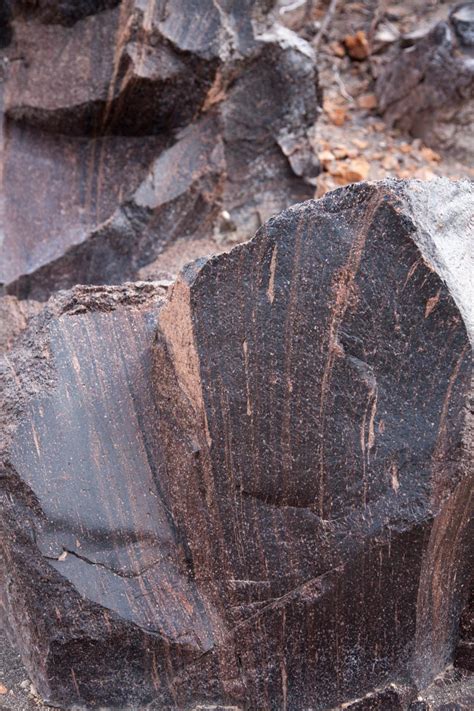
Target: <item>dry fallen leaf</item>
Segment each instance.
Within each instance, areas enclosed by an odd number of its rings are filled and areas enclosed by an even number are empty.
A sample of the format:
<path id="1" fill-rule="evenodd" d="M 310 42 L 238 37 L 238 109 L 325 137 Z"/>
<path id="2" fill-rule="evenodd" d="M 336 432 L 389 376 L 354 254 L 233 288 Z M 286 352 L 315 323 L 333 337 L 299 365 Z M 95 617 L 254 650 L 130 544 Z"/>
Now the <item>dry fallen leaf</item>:
<path id="1" fill-rule="evenodd" d="M 332 150 L 336 159 L 340 159 L 345 158 L 348 156 L 348 152 L 349 150 L 346 146 L 342 145 L 336 145 Z"/>
<path id="2" fill-rule="evenodd" d="M 345 185 L 349 183 L 365 180 L 368 176 L 370 165 L 365 158 L 357 158 L 345 163 L 339 163 L 336 170 L 330 170 L 338 185 Z"/>
<path id="3" fill-rule="evenodd" d="M 384 158 L 382 162 L 382 166 L 386 171 L 396 170 L 399 168 L 399 164 L 397 158 L 394 156 L 389 154 L 384 157 Z"/>
<path id="4" fill-rule="evenodd" d="M 330 164 L 329 164 L 327 169 L 331 176 L 335 178 L 337 178 L 343 176 L 344 172 L 344 170 L 343 163 L 339 162 L 334 162 Z"/>
<path id="5" fill-rule="evenodd" d="M 367 93 L 362 95 L 358 97 L 357 102 L 358 107 L 367 110 L 371 110 L 376 108 L 378 103 L 375 94 L 371 93 Z"/>
<path id="6" fill-rule="evenodd" d="M 323 106 L 323 108 L 330 121 L 337 126 L 343 126 L 347 117 L 347 107 L 339 103 L 329 100 L 325 100 Z"/>
<path id="7" fill-rule="evenodd" d="M 351 159 L 356 158 L 359 156 L 360 152 L 357 148 L 354 147 L 349 149 L 348 148 L 347 157 Z"/>
<path id="8" fill-rule="evenodd" d="M 402 153 L 407 154 L 412 152 L 413 148 L 411 144 L 405 142 L 400 145 L 399 148 Z"/>
<path id="9" fill-rule="evenodd" d="M 441 157 L 437 152 L 430 148 L 426 146 L 422 147 L 420 152 L 424 159 L 429 161 L 432 162 L 439 162 L 441 159 Z"/>
<path id="10" fill-rule="evenodd" d="M 351 139 L 353 144 L 358 148 L 362 150 L 363 150 L 368 147 L 368 143 L 367 141 L 356 138 L 352 138 L 354 139 Z"/>
<path id="11" fill-rule="evenodd" d="M 350 161 L 347 166 L 346 172 L 346 176 L 350 182 L 357 182 L 366 179 L 369 173 L 370 165 L 368 161 L 364 158 L 358 158 Z"/>
<path id="12" fill-rule="evenodd" d="M 347 51 L 351 58 L 358 60 L 366 59 L 369 55 L 370 51 L 369 45 L 366 34 L 363 30 L 360 30 L 353 35 L 347 35 L 344 37 L 344 41 Z"/>
<path id="13" fill-rule="evenodd" d="M 333 55 L 337 56 L 338 57 L 344 57 L 346 52 L 344 47 L 340 42 L 334 41 L 329 44 L 329 49 Z"/>
<path id="14" fill-rule="evenodd" d="M 401 169 L 397 171 L 397 177 L 401 179 L 407 179 L 413 177 L 413 175 L 414 171 L 409 169 Z"/>
<path id="15" fill-rule="evenodd" d="M 327 169 L 327 167 L 330 163 L 334 161 L 336 157 L 334 153 L 328 150 L 324 150 L 318 154 L 318 158 L 323 168 Z"/>
<path id="16" fill-rule="evenodd" d="M 423 167 L 416 170 L 415 174 L 414 172 L 414 177 L 419 179 L 422 180 L 431 180 L 437 177 L 435 173 L 428 168 L 427 167 Z"/>
<path id="17" fill-rule="evenodd" d="M 8 693 L 8 689 L 2 684 L 0 682 L 0 694 L 3 695 Z"/>

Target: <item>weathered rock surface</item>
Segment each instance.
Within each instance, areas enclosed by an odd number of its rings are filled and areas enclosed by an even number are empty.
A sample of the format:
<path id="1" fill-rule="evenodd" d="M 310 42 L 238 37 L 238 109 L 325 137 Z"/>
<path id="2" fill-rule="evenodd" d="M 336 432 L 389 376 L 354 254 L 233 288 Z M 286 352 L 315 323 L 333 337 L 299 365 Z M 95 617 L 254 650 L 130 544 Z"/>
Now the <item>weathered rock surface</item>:
<path id="1" fill-rule="evenodd" d="M 119 4 L 120 0 L 33 0 L 5 0 L 5 4 L 10 13 L 10 17 L 15 18 L 21 17 L 27 19 L 34 19 L 45 24 L 49 24 L 70 25 L 82 18 L 113 8 Z"/>
<path id="2" fill-rule="evenodd" d="M 380 109 L 388 122 L 422 139 L 426 144 L 439 149 L 448 150 L 455 156 L 464 159 L 474 158 L 474 139 L 472 129 L 474 118 L 474 2 L 463 2 L 453 7 L 447 21 L 439 22 L 430 32 L 407 47 L 398 46 L 387 62 L 385 69 L 378 78 L 376 86 Z"/>
<path id="3" fill-rule="evenodd" d="M 14 342 L 16 337 L 25 329 L 30 318 L 38 313 L 42 308 L 42 304 L 31 300 L 19 300 L 12 296 L 6 295 L 0 299 L 0 353 L 7 352 Z"/>
<path id="4" fill-rule="evenodd" d="M 460 620 L 459 639 L 455 654 L 454 662 L 456 666 L 474 673 L 474 592 L 471 588 L 471 594 L 467 604 L 462 613 Z"/>
<path id="5" fill-rule="evenodd" d="M 404 708 L 454 660 L 461 612 L 467 602 L 472 548 L 472 490 L 467 403 L 471 387 L 472 287 L 467 280 L 470 264 L 472 185 L 440 181 L 429 184 L 391 181 L 353 186 L 289 209 L 267 223 L 250 243 L 187 267 L 170 291 L 158 284 L 78 288 L 55 297 L 32 322 L 3 362 L 2 450 L 2 611 L 37 690 L 44 699 L 59 705 L 114 706 L 153 703 L 157 709 L 182 709 L 219 704 L 238 709 L 328 709 L 349 701 L 359 708 Z"/>
<path id="6" fill-rule="evenodd" d="M 147 3 L 140 0 L 94 3 L 68 3 L 45 0 L 39 3 L 12 2 L 12 38 L 4 53 L 4 78 L 0 85 L 0 149 L 2 192 L 0 227 L 4 237 L 0 252 L 0 280 L 13 295 L 44 300 L 55 290 L 79 283 L 117 283 L 137 277 L 144 267 L 149 277 L 160 273 L 159 256 L 178 238 L 196 241 L 218 232 L 220 213 L 225 210 L 236 240 L 247 239 L 272 213 L 312 195 L 311 182 L 317 170 L 307 135 L 317 117 L 320 101 L 314 58 L 308 44 L 275 23 L 268 13 L 273 3 L 260 0 L 220 3 L 209 0 Z"/>

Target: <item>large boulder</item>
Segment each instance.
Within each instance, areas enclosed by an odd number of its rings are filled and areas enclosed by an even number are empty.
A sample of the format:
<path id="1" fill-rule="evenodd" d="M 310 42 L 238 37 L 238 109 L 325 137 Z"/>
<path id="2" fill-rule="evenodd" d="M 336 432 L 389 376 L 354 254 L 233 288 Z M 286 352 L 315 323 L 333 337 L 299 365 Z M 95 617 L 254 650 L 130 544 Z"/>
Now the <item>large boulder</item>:
<path id="1" fill-rule="evenodd" d="M 472 476 L 468 400 L 471 391 L 472 287 L 470 279 L 472 185 L 441 180 L 433 183 L 390 181 L 352 186 L 296 206 L 269 221 L 250 242 L 187 267 L 172 287 L 141 283 L 119 287 L 81 287 L 54 297 L 5 358 L 2 414 L 3 508 L 1 600 L 7 625 L 39 693 L 50 703 L 94 707 L 152 703 L 161 710 L 225 705 L 238 709 L 328 709 L 353 702 L 353 708 L 403 708 L 454 660 L 461 612 L 467 603 L 472 545 Z"/>

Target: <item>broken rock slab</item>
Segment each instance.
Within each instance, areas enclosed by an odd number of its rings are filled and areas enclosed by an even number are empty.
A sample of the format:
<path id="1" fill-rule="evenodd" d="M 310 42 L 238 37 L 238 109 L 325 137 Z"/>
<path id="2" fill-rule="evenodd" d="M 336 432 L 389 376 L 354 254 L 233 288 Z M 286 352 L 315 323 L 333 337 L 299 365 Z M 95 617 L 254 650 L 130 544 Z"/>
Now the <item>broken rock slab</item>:
<path id="1" fill-rule="evenodd" d="M 210 0 L 146 3 L 139 0 L 124 0 L 120 3 L 77 4 L 78 16 L 70 16 L 71 3 L 12 3 L 12 40 L 3 52 L 4 76 L 0 83 L 1 145 L 3 191 L 0 227 L 4 237 L 0 253 L 0 280 L 10 295 L 45 300 L 53 291 L 80 283 L 117 283 L 138 278 L 143 268 L 151 278 L 160 273 L 159 256 L 178 239 L 205 240 L 219 232 L 219 215 L 224 210 L 230 215 L 234 242 L 249 238 L 263 221 L 289 204 L 311 197 L 317 165 L 307 136 L 319 113 L 320 97 L 314 56 L 308 44 L 274 22 L 270 2 L 248 0 L 223 6 Z"/>
<path id="2" fill-rule="evenodd" d="M 2 613 L 37 691 L 49 703 L 92 707 L 153 703 L 159 709 L 228 706 L 242 709 L 329 709 L 380 695 L 397 702 L 398 689 L 408 687 L 411 700 L 454 661 L 460 619 L 469 593 L 472 512 L 468 401 L 471 385 L 472 300 L 464 281 L 470 263 L 472 185 L 441 180 L 430 183 L 394 181 L 358 184 L 296 206 L 269 221 L 250 242 L 187 267 L 170 290 L 156 284 L 77 288 L 54 297 L 18 340 L 3 364 L 2 443 Z"/>
<path id="3" fill-rule="evenodd" d="M 45 242 L 33 228 L 44 208 L 42 196 L 29 202 L 30 210 L 24 211 L 18 203 L 14 213 L 10 211 L 11 225 L 16 224 L 24 237 L 20 241 L 16 230 L 8 231 L 3 246 L 6 257 L 3 268 L 15 278 L 6 288 L 20 299 L 47 299 L 52 290 L 71 287 L 74 283 L 120 283 L 135 276 L 137 272 L 178 239 L 204 241 L 205 231 L 212 232 L 213 223 L 219 211 L 219 197 L 222 192 L 225 163 L 222 141 L 218 138 L 216 120 L 205 119 L 181 131 L 174 144 L 160 153 L 158 158 L 149 165 L 147 176 L 142 175 L 145 152 L 150 159 L 158 145 L 156 139 L 151 139 L 147 151 L 144 139 L 108 137 L 95 142 L 95 149 L 104 150 L 105 169 L 101 189 L 102 205 L 96 205 L 95 215 L 86 215 L 81 204 L 70 205 L 66 211 L 61 209 L 64 200 L 73 200 L 68 193 L 68 180 L 75 177 L 77 165 L 57 137 L 49 136 L 46 142 L 54 144 L 57 158 L 50 163 L 56 178 L 48 184 L 49 202 L 57 207 L 50 221 Z M 7 184 L 7 197 L 13 196 L 19 185 Z M 87 160 L 90 144 L 85 143 L 80 160 Z M 31 272 L 20 274 L 21 265 L 25 266 L 25 258 Z M 18 145 L 26 145 L 25 133 L 23 129 Z M 30 156 L 22 166 L 31 172 Z M 122 182 L 115 183 L 116 170 L 123 176 Z M 64 251 L 65 238 L 71 239 L 72 244 Z M 99 208 L 103 219 L 96 225 Z M 140 165 L 133 161 L 138 152 Z M 186 259 L 186 247 L 181 252 Z M 88 235 L 83 242 L 80 235 Z"/>

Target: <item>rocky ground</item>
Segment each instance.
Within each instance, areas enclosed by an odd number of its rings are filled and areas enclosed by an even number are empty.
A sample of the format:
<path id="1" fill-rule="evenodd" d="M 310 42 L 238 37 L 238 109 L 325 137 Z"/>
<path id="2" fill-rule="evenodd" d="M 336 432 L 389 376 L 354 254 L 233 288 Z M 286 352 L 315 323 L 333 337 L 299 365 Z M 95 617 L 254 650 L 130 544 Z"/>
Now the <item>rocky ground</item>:
<path id="1" fill-rule="evenodd" d="M 379 115 L 377 98 L 374 92 L 375 79 L 389 59 L 389 50 L 402 36 L 409 41 L 423 34 L 438 21 L 446 18 L 452 2 L 429 0 L 425 2 L 410 0 L 395 3 L 366 0 L 362 2 L 338 2 L 326 35 L 318 39 L 318 33 L 327 13 L 327 5 L 315 2 L 308 16 L 308 3 L 302 3 L 292 10 L 296 2 L 283 1 L 280 10 L 280 18 L 293 29 L 301 33 L 314 45 L 319 42 L 318 70 L 324 93 L 324 110 L 314 129 L 313 145 L 324 170 L 317 180 L 317 197 L 341 185 L 360 180 L 378 180 L 386 177 L 430 179 L 436 176 L 454 178 L 474 178 L 474 169 L 468 159 L 462 161 L 424 145 L 421 140 L 389 128 Z"/>

